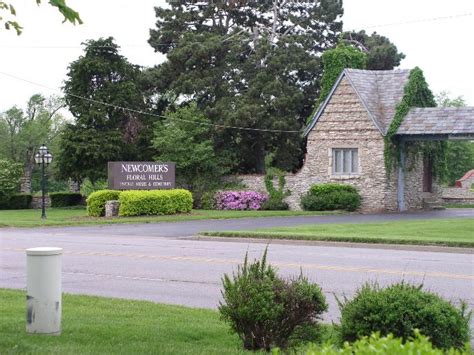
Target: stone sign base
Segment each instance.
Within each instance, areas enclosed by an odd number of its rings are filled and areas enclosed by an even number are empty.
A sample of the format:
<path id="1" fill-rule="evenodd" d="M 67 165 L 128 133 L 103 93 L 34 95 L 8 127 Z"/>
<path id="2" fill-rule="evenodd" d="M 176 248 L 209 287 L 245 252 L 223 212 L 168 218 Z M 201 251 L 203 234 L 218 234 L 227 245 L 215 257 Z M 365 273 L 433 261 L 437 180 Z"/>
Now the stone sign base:
<path id="1" fill-rule="evenodd" d="M 110 200 L 112 201 L 107 201 L 105 205 L 105 217 L 116 217 L 119 215 L 119 211 L 120 203 L 118 200 Z"/>

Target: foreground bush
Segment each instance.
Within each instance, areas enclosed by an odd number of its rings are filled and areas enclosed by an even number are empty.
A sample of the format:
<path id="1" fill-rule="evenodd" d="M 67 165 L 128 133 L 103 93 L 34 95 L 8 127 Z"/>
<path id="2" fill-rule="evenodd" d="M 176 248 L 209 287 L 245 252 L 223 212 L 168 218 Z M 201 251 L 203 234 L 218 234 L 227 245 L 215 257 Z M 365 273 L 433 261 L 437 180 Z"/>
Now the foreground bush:
<path id="1" fill-rule="evenodd" d="M 54 193 L 50 193 L 49 196 L 51 200 L 51 207 L 61 207 L 76 206 L 81 204 L 82 202 L 82 196 L 80 193 L 66 192 L 56 192 Z"/>
<path id="2" fill-rule="evenodd" d="M 341 336 L 344 341 L 353 341 L 378 331 L 383 335 L 391 334 L 406 340 L 412 335 L 415 329 L 419 329 L 422 334 L 430 338 L 434 346 L 445 349 L 453 347 L 460 348 L 469 340 L 470 333 L 469 324 L 471 314 L 467 312 L 464 303 L 459 309 L 437 295 L 422 290 L 422 286 L 416 286 L 403 283 L 398 283 L 382 289 L 376 284 L 367 284 L 357 291 L 353 299 L 340 304 L 341 312 Z"/>
<path id="3" fill-rule="evenodd" d="M 329 183 L 327 184 L 317 184 L 312 186 L 306 195 L 303 196 L 301 200 L 301 205 L 304 210 L 314 211 L 337 210 L 341 210 L 354 211 L 360 206 L 361 198 L 356 188 L 350 185 Z"/>
<path id="4" fill-rule="evenodd" d="M 434 348 L 428 338 L 422 335 L 416 329 L 414 337 L 405 342 L 400 338 L 395 338 L 392 334 L 382 337 L 376 332 L 369 337 L 365 337 L 351 344 L 345 341 L 343 348 L 338 348 L 333 345 L 329 344 L 322 346 L 311 344 L 297 350 L 296 354 L 313 355 L 351 355 L 355 354 L 359 355 L 378 354 L 413 355 L 415 354 L 430 355 L 465 355 L 472 354 L 468 346 L 461 350 L 450 349 L 446 352 L 442 350 Z M 272 354 L 277 355 L 281 354 L 280 350 L 275 350 Z"/>
<path id="5" fill-rule="evenodd" d="M 240 338 L 243 342 L 243 348 L 250 350 L 264 349 L 268 350 L 275 345 L 284 349 L 298 328 L 313 326 L 317 330 L 317 322 L 323 312 L 327 310 L 325 298 L 319 286 L 312 284 L 301 275 L 298 279 L 284 280 L 277 275 L 275 269 L 266 263 L 266 250 L 262 260 L 249 264 L 246 256 L 243 265 L 238 267 L 237 273 L 233 274 L 232 278 L 226 274 L 223 278 L 223 289 L 222 293 L 223 299 L 219 306 L 222 319 L 230 324 L 231 328 Z"/>
<path id="6" fill-rule="evenodd" d="M 120 216 L 158 215 L 169 215 L 179 213 L 188 213 L 192 210 L 193 204 L 192 194 L 188 190 L 180 189 L 176 189 L 174 190 L 162 190 L 140 191 L 125 191 L 121 193 L 119 198 L 120 204 L 120 208 L 119 212 Z"/>
<path id="7" fill-rule="evenodd" d="M 262 206 L 268 199 L 268 196 L 265 194 L 253 191 L 221 191 L 214 194 L 215 201 L 215 205 L 216 209 L 223 210 L 259 210 Z"/>
<path id="8" fill-rule="evenodd" d="M 118 200 L 121 193 L 121 191 L 113 190 L 101 190 L 91 193 L 87 199 L 87 212 L 89 216 L 99 217 L 105 215 L 105 205 L 107 201 L 114 200 Z"/>
<path id="9" fill-rule="evenodd" d="M 4 198 L 3 201 L 0 201 L 0 209 L 10 210 L 21 209 L 27 209 L 31 208 L 32 196 L 31 194 L 15 194 Z"/>

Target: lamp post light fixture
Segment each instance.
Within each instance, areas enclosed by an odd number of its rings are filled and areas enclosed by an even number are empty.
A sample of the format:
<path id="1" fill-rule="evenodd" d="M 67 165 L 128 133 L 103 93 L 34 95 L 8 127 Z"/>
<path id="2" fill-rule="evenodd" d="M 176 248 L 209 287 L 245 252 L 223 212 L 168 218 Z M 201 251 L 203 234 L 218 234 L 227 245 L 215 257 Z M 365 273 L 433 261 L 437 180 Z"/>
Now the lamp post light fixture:
<path id="1" fill-rule="evenodd" d="M 48 152 L 48 148 L 43 144 L 38 150 L 34 157 L 35 158 L 35 162 L 39 165 L 41 165 L 42 173 L 41 187 L 42 191 L 42 213 L 41 217 L 42 219 L 46 219 L 45 203 L 45 165 L 49 165 L 52 161 L 53 157 L 51 153 Z"/>

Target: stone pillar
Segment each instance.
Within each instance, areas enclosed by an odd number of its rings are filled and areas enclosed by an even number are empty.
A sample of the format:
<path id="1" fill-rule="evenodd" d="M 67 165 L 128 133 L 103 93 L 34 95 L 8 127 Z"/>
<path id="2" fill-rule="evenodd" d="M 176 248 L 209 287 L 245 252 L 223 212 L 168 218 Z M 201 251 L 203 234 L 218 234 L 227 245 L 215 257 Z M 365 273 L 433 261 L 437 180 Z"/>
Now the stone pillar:
<path id="1" fill-rule="evenodd" d="M 75 193 L 81 192 L 80 191 L 80 184 L 77 182 L 71 179 L 68 180 L 69 187 L 69 191 Z"/>
<path id="2" fill-rule="evenodd" d="M 31 193 L 31 178 L 29 178 L 25 176 L 23 176 L 20 180 L 20 193 L 29 194 Z"/>

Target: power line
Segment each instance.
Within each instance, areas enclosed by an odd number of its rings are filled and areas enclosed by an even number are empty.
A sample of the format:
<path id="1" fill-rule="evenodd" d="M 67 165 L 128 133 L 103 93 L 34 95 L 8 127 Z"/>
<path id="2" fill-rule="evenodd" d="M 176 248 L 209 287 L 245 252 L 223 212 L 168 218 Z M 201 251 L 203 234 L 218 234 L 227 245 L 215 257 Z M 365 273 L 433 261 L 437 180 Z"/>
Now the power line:
<path id="1" fill-rule="evenodd" d="M 459 14 L 443 16 L 437 17 L 427 18 L 397 22 L 385 24 L 367 26 L 363 26 L 366 28 L 370 28 L 385 27 L 402 25 L 409 24 L 438 21 L 442 20 L 453 19 L 457 18 L 464 17 L 472 16 L 472 13 L 461 13 L 463 14 Z"/>
<path id="2" fill-rule="evenodd" d="M 472 16 L 472 13 L 463 13 L 459 14 L 419 19 L 383 24 L 364 26 L 364 29 L 369 29 L 374 28 L 396 26 L 410 24 L 439 21 Z M 38 45 L 24 46 L 20 46 L 0 45 L 0 48 L 15 49 L 73 49 L 82 48 L 82 45 L 72 46 L 65 45 L 63 46 L 44 46 Z M 129 44 L 117 46 L 120 48 L 147 48 L 154 49 L 149 45 L 138 45 Z M 226 42 L 240 42 L 240 39 L 235 39 L 231 40 L 231 38 L 245 31 L 246 30 L 241 31 L 230 35 L 226 38 L 220 41 L 223 43 Z M 168 43 L 154 43 L 153 46 L 163 47 L 176 45 L 179 43 L 173 42 Z M 109 46 L 95 46 L 95 48 L 109 48 L 114 49 L 117 47 Z M 196 41 L 194 42 L 189 42 L 186 44 L 202 44 L 204 41 Z"/>
<path id="3" fill-rule="evenodd" d="M 226 125 L 203 122 L 197 122 L 189 120 L 176 118 L 171 118 L 171 119 L 196 125 L 206 126 L 210 126 L 223 129 L 231 129 L 247 131 L 265 132 L 272 133 L 290 133 L 295 134 L 302 132 L 299 130 L 285 130 L 263 129 L 247 127 L 243 127 Z M 78 95 L 72 94 L 68 94 L 79 99 L 90 102 L 114 108 L 122 111 L 127 112 L 159 118 L 170 119 L 170 117 L 155 114 L 139 110 L 129 108 L 108 103 L 88 98 Z M 0 71 L 2 75 L 37 86 L 44 88 L 48 90 L 56 92 L 60 92 L 59 90 L 51 88 L 42 84 L 31 81 L 27 79 L 21 78 L 11 74 Z"/>

